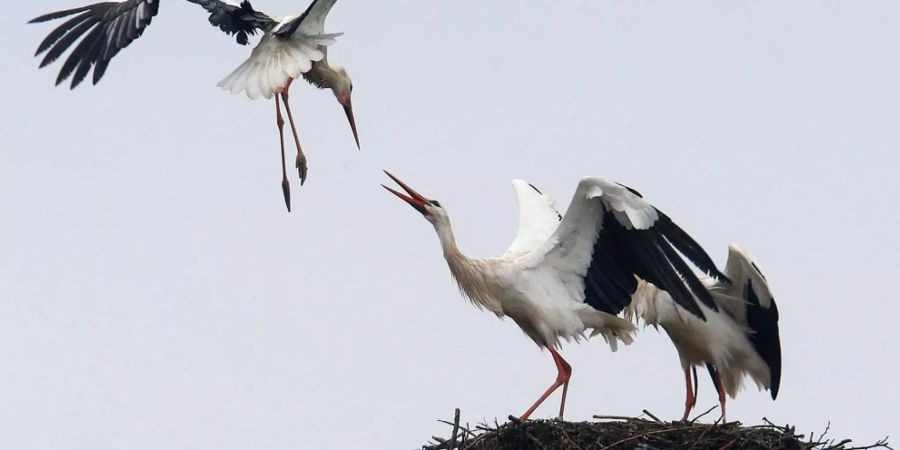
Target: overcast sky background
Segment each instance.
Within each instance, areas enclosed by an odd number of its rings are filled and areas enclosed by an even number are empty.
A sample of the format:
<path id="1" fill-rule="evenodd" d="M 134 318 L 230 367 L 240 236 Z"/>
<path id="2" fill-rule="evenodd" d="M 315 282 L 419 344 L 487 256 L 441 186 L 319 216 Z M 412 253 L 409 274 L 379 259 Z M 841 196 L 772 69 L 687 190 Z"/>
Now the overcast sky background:
<path id="1" fill-rule="evenodd" d="M 311 170 L 304 188 L 291 171 L 295 210 L 289 215 L 283 206 L 274 104 L 223 93 L 214 86 L 250 52 L 207 24 L 203 9 L 186 2 L 165 0 L 146 34 L 116 57 L 99 87 L 53 88 L 60 62 L 42 71 L 31 54 L 53 25 L 25 25 L 35 15 L 79 5 L 75 0 L 4 3 L 0 36 L 5 45 L 0 97 L 0 447 L 22 449 L 276 449 L 413 448 L 450 431 L 438 422 L 459 406 L 469 423 L 522 413 L 556 376 L 555 365 L 514 326 L 470 307 L 455 291 L 432 228 L 416 212 L 380 188 L 385 167 L 449 209 L 461 248 L 471 256 L 500 255 L 515 235 L 517 215 L 511 178 L 525 178 L 566 206 L 580 176 L 603 176 L 633 186 L 690 232 L 721 265 L 730 241 L 745 244 L 768 276 L 781 312 L 784 376 L 778 401 L 751 386 L 730 403 L 729 418 L 755 425 L 763 416 L 806 432 L 824 430 L 866 442 L 897 432 L 898 326 L 900 120 L 900 3 L 893 1 L 690 1 L 340 1 L 330 15 L 327 30 L 346 32 L 329 54 L 352 73 L 362 152 L 355 149 L 347 122 L 331 93 L 296 83 L 292 99 Z M 574 369 L 566 418 L 581 421 L 595 414 L 638 415 L 644 407 L 666 420 L 681 417 L 684 391 L 678 358 L 667 337 L 648 328 L 633 345 L 612 355 L 602 340 L 563 347 Z M 257 9 L 277 15 L 303 11 L 304 1 L 256 0 Z M 698 411 L 717 404 L 712 384 L 702 378 Z M 535 413 L 542 419 L 556 414 L 558 395 Z"/>

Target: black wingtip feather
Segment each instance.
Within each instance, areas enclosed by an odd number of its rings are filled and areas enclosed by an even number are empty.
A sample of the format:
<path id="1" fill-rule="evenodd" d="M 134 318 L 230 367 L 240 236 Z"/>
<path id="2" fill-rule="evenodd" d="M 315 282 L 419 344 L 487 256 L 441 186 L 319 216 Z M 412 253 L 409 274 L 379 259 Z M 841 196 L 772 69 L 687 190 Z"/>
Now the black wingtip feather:
<path id="1" fill-rule="evenodd" d="M 673 268 L 680 278 L 686 285 L 692 296 L 714 311 L 719 311 L 708 290 L 691 269 L 679 256 L 666 239 L 659 237 L 657 244 L 666 259 Z"/>
<path id="2" fill-rule="evenodd" d="M 79 38 L 98 23 L 100 22 L 89 15 L 87 19 L 70 29 L 54 43 L 38 67 L 42 68 L 52 63 L 57 59 Z"/>
<path id="3" fill-rule="evenodd" d="M 608 210 L 604 215 L 600 233 L 594 245 L 591 263 L 584 277 L 585 287 L 585 302 L 594 308 L 612 314 L 618 314 L 629 304 L 637 286 L 636 276 L 669 293 L 673 300 L 684 309 L 701 320 L 707 320 L 698 303 L 702 303 L 713 310 L 718 310 L 710 293 L 664 235 L 662 230 L 655 225 L 648 230 L 628 229 Z"/>
<path id="4" fill-rule="evenodd" d="M 615 182 L 619 185 L 638 197 L 643 198 L 642 194 L 636 190 L 628 186 L 621 183 Z"/>
<path id="5" fill-rule="evenodd" d="M 74 50 L 70 54 L 61 69 L 57 79 L 57 86 L 64 81 L 85 63 L 90 64 L 89 58 L 93 49 L 102 36 L 103 30 L 103 26 L 97 26 L 81 40 Z M 77 72 L 71 87 L 73 89 L 80 83 Z"/>
<path id="6" fill-rule="evenodd" d="M 86 6 L 50 13 L 32 19 L 27 23 L 31 24 L 44 22 L 64 17 L 89 10 L 93 5 Z"/>
<path id="7" fill-rule="evenodd" d="M 731 282 L 725 274 L 720 271 L 706 251 L 686 232 L 669 218 L 666 214 L 661 211 L 657 210 L 659 218 L 658 222 L 654 225 L 672 246 L 682 254 L 703 272 L 709 276 L 721 281 Z"/>
<path id="8" fill-rule="evenodd" d="M 655 239 L 649 245 L 655 250 L 650 256 L 648 261 L 656 267 L 656 272 L 663 276 L 661 287 L 670 294 L 675 302 L 700 319 L 704 321 L 707 319 L 696 301 L 700 300 L 705 304 L 712 303 L 711 298 L 707 300 L 702 295 L 698 296 L 690 280 L 695 275 L 689 271 L 679 270 L 678 262 L 684 263 L 677 257 L 671 258 L 666 253 L 667 248 L 665 243 L 661 243 Z"/>
<path id="9" fill-rule="evenodd" d="M 93 74 L 92 83 L 94 85 L 96 85 L 105 73 L 109 63 L 110 59 L 102 59 L 96 63 Z"/>
<path id="10" fill-rule="evenodd" d="M 781 353 L 780 336 L 778 326 L 779 314 L 774 298 L 770 299 L 770 307 L 763 307 L 760 303 L 759 298 L 753 287 L 752 280 L 747 280 L 744 291 L 744 299 L 747 305 L 747 324 L 752 331 L 748 336 L 755 350 L 770 369 L 770 391 L 773 401 L 777 397 L 779 390 L 782 370 L 781 363 Z"/>
<path id="11" fill-rule="evenodd" d="M 41 42 L 35 54 L 36 56 L 46 52 L 39 66 L 44 67 L 54 62 L 65 53 L 80 39 L 80 41 L 69 54 L 59 73 L 55 84 L 60 85 L 71 76 L 71 89 L 83 83 L 93 67 L 93 83 L 96 84 L 103 76 L 111 58 L 141 35 L 157 13 L 159 4 L 158 0 L 127 0 L 120 2 L 102 2 L 78 8 L 52 13 L 33 19 L 32 23 L 50 20 L 78 14 L 57 27 Z"/>
<path id="12" fill-rule="evenodd" d="M 35 57 L 50 49 L 53 45 L 66 35 L 71 30 L 90 18 L 90 14 L 80 14 L 72 18 L 56 28 L 50 33 L 47 36 L 38 47 L 35 53 Z"/>

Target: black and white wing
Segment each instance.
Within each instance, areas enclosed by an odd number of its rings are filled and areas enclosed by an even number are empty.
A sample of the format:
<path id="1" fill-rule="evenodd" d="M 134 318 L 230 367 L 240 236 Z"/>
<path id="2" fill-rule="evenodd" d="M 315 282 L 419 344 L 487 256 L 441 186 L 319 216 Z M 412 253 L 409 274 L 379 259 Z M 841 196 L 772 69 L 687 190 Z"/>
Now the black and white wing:
<path id="1" fill-rule="evenodd" d="M 84 37 L 73 50 L 60 70 L 56 83 L 58 86 L 72 74 L 71 88 L 78 86 L 84 79 L 92 67 L 94 67 L 93 81 L 95 85 L 104 74 L 111 58 L 141 35 L 158 11 L 159 0 L 128 0 L 121 2 L 104 2 L 48 14 L 33 19 L 28 23 L 36 23 L 73 16 L 50 33 L 38 47 L 35 56 L 47 52 L 39 67 L 44 67 L 53 62 L 80 38 Z"/>
<path id="2" fill-rule="evenodd" d="M 337 0 L 314 0 L 303 13 L 296 17 L 282 24 L 274 33 L 277 37 L 284 39 L 289 39 L 299 32 L 300 33 L 307 36 L 319 36 L 324 34 L 324 23 L 327 15 Z"/>
<path id="3" fill-rule="evenodd" d="M 304 12 L 296 17 L 284 19 L 265 35 L 246 61 L 219 82 L 218 86 L 232 93 L 244 92 L 251 99 L 263 97 L 268 99 L 281 92 L 288 80 L 298 78 L 302 75 L 309 82 L 321 88 L 330 87 L 325 80 L 314 75 L 312 70 L 316 62 L 327 60 L 327 46 L 331 45 L 341 33 L 324 34 L 324 20 L 336 0 L 314 0 Z"/>
<path id="4" fill-rule="evenodd" d="M 244 45 L 248 44 L 250 35 L 255 35 L 257 31 L 269 31 L 278 23 L 265 14 L 255 10 L 248 0 L 244 0 L 238 5 L 220 0 L 186 0 L 201 6 L 210 13 L 209 20 L 210 24 L 217 27 L 227 34 L 236 36 L 237 43 Z"/>
<path id="5" fill-rule="evenodd" d="M 705 320 L 705 316 L 698 305 L 698 301 L 712 310 L 718 310 L 708 290 L 680 255 L 683 255 L 702 271 L 719 280 L 727 280 L 700 246 L 667 216 L 647 202 L 635 191 L 622 185 L 597 178 L 585 178 L 580 181 L 570 205 L 557 229 L 545 244 L 527 256 L 536 269 L 552 270 L 555 276 L 564 281 L 572 296 L 603 312 L 618 314 L 629 304 L 638 284 L 637 277 L 650 282 L 669 293 L 676 302 L 698 318 Z"/>
<path id="6" fill-rule="evenodd" d="M 778 324 L 779 318 L 778 309 L 765 277 L 748 252 L 738 245 L 732 244 L 729 248 L 729 253 L 724 272 L 732 283 L 720 283 L 714 288 L 723 290 L 727 297 L 740 299 L 745 309 L 745 316 L 742 320 L 750 330 L 748 338 L 756 351 L 770 369 L 770 390 L 773 400 L 777 396 L 780 384 L 781 370 L 781 350 Z"/>
<path id="7" fill-rule="evenodd" d="M 519 215 L 519 227 L 516 237 L 503 257 L 514 257 L 526 254 L 546 242 L 554 232 L 562 219 L 562 215 L 554 208 L 552 199 L 530 184 L 522 180 L 517 179 L 513 181 L 513 186 L 516 192 Z"/>
<path id="8" fill-rule="evenodd" d="M 82 82 L 93 67 L 93 84 L 97 83 L 104 75 L 111 59 L 120 51 L 140 36 L 158 13 L 159 0 L 126 0 L 103 2 L 48 14 L 33 19 L 28 23 L 39 23 L 56 19 L 69 18 L 43 39 L 34 56 L 47 52 L 39 67 L 45 67 L 63 55 L 76 41 L 80 40 L 63 64 L 56 81 L 57 86 L 72 75 L 71 88 L 75 88 Z M 267 16 L 254 10 L 246 0 L 240 6 L 216 0 L 187 0 L 202 6 L 210 13 L 210 22 L 227 33 L 236 35 L 238 43 L 247 44 L 247 34 L 253 34 L 256 29 L 267 30 L 275 26 L 275 22 Z"/>

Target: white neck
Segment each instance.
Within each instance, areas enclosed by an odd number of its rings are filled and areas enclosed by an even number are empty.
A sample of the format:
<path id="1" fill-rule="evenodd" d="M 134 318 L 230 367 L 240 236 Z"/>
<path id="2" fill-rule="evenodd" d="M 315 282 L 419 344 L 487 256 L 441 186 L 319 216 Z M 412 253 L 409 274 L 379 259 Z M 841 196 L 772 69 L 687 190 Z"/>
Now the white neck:
<path id="1" fill-rule="evenodd" d="M 448 264 L 452 275 L 462 294 L 478 307 L 487 309 L 499 316 L 504 315 L 501 303 L 501 294 L 502 288 L 493 270 L 493 265 L 487 260 L 469 258 L 458 249 L 450 223 L 448 221 L 435 223 L 434 226 L 442 247 L 444 257 Z"/>
<path id="2" fill-rule="evenodd" d="M 439 238 L 445 258 L 454 257 L 460 257 L 464 259 L 469 259 L 460 252 L 457 246 L 452 228 L 448 220 L 447 222 L 438 222 L 433 225 Z"/>

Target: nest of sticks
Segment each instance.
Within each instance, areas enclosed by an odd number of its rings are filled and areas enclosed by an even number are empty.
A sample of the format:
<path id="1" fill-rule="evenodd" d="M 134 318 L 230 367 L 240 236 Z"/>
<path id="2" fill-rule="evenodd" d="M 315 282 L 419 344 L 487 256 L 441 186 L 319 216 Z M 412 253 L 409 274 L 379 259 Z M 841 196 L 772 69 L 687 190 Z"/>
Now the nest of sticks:
<path id="1" fill-rule="evenodd" d="M 709 413 L 712 409 L 688 422 L 663 422 L 644 409 L 644 417 L 594 416 L 595 422 L 569 422 L 553 420 L 536 420 L 523 423 L 511 415 L 508 423 L 481 424 L 471 427 L 460 422 L 460 413 L 458 408 L 453 421 L 439 421 L 451 427 L 450 438 L 433 437 L 433 443 L 423 446 L 424 450 L 625 450 L 633 449 L 648 450 L 678 449 L 683 450 L 744 450 L 859 450 L 883 448 L 891 450 L 886 438 L 868 446 L 853 446 L 850 439 L 839 440 L 827 437 L 828 428 L 817 437 L 814 432 L 807 436 L 795 432 L 795 427 L 775 425 L 764 418 L 761 425 L 745 426 L 738 422 L 705 424 L 697 423 L 698 419 Z"/>

